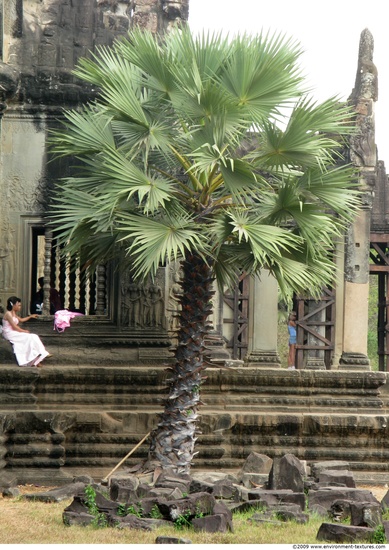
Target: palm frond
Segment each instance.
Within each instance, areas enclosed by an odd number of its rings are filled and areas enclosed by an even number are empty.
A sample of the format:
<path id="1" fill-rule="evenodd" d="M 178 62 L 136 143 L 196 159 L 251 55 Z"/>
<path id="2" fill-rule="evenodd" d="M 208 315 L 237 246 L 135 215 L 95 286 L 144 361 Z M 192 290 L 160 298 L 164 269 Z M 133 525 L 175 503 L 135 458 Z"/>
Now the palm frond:
<path id="1" fill-rule="evenodd" d="M 166 216 L 157 219 L 122 213 L 118 220 L 118 229 L 123 235 L 120 240 L 128 243 L 127 252 L 133 259 L 134 272 L 136 277 L 145 277 L 148 273 L 155 274 L 159 266 L 179 259 L 194 250 L 206 253 L 208 246 L 204 234 L 199 234 L 196 223 L 188 216 L 179 219 Z"/>
<path id="2" fill-rule="evenodd" d="M 52 152 L 58 156 L 73 155 L 89 155 L 100 151 L 106 147 L 110 148 L 115 146 L 114 139 L 109 120 L 104 112 L 96 106 L 84 106 L 81 112 L 75 111 L 68 111 L 64 114 L 66 121 L 64 124 L 65 130 L 54 130 L 50 132 L 49 142 Z"/>

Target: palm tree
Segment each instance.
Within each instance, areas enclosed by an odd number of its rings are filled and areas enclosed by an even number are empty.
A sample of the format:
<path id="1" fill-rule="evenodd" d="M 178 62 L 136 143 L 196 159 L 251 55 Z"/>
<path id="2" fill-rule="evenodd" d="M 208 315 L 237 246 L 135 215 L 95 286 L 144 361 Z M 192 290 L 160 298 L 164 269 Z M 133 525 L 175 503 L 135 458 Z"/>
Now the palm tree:
<path id="1" fill-rule="evenodd" d="M 67 255 L 85 257 L 91 265 L 116 256 L 129 263 L 135 278 L 153 277 L 160 265 L 180 260 L 183 274 L 177 350 L 165 406 L 151 438 L 150 458 L 178 472 L 188 472 L 194 453 L 201 386 L 204 376 L 204 339 L 208 330 L 208 318 L 212 310 L 213 283 L 215 279 L 221 287 L 235 284 L 237 273 L 257 274 L 264 266 L 274 274 L 285 297 L 302 290 L 316 296 L 323 285 L 332 282 L 335 268 L 331 258 L 334 240 L 340 236 L 357 208 L 358 198 L 353 185 L 353 172 L 340 158 L 344 138 L 353 130 L 349 108 L 334 98 L 317 105 L 307 94 L 299 65 L 300 45 L 279 35 L 238 36 L 232 39 L 218 35 L 193 37 L 188 29 L 172 31 L 163 40 L 139 29 L 110 47 L 101 48 L 93 59 L 81 59 L 75 74 L 97 90 L 96 99 L 81 109 L 66 112 L 65 129 L 54 132 L 51 142 L 54 155 L 70 155 L 78 160 L 72 177 L 65 177 L 57 189 L 56 203 L 52 215 Z"/>

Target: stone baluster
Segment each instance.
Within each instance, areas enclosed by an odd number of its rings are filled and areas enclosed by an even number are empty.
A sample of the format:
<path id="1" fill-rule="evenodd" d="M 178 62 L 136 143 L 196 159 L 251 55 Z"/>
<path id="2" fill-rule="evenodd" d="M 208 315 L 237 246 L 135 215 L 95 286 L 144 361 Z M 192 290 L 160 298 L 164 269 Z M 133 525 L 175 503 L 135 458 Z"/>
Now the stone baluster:
<path id="1" fill-rule="evenodd" d="M 51 274 L 51 262 L 52 248 L 53 234 L 51 230 L 45 230 L 45 241 L 44 264 L 44 275 L 43 298 L 43 304 L 42 315 L 46 316 L 50 315 L 50 296 Z"/>
<path id="2" fill-rule="evenodd" d="M 104 315 L 106 312 L 106 265 L 98 264 L 96 271 L 96 315 Z"/>

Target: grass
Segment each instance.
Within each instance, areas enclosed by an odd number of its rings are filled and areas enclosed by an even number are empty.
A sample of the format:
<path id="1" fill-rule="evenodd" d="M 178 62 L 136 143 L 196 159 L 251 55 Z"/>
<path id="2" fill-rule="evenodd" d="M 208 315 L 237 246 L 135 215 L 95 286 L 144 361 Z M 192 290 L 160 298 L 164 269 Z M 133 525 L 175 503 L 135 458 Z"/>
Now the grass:
<path id="1" fill-rule="evenodd" d="M 190 539 L 193 544 L 279 544 L 316 543 L 316 535 L 321 524 L 324 520 L 318 516 L 313 515 L 308 524 L 302 525 L 292 522 L 287 522 L 280 525 L 262 524 L 252 524 L 249 519 L 255 511 L 234 514 L 234 533 L 222 533 L 212 534 L 201 532 L 195 532 L 191 529 L 183 528 L 178 530 L 173 527 L 169 528 L 163 528 L 150 532 L 126 529 L 71 526 L 64 526 L 62 519 L 63 510 L 70 504 L 71 500 L 58 503 L 44 503 L 36 501 L 27 501 L 21 498 L 0 499 L 0 539 L 2 544 L 154 544 L 157 536 L 170 536 Z"/>

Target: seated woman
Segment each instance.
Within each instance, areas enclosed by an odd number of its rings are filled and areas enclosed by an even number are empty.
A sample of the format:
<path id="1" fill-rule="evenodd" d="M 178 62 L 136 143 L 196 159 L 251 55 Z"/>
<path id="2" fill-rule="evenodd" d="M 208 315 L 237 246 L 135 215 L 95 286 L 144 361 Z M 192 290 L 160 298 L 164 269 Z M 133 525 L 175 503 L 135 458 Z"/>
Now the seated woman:
<path id="1" fill-rule="evenodd" d="M 23 329 L 18 326 L 20 322 L 24 322 L 32 318 L 37 318 L 38 314 L 33 314 L 23 318 L 18 317 L 18 313 L 21 308 L 21 299 L 15 296 L 13 296 L 7 299 L 7 311 L 4 316 L 2 322 L 3 330 L 2 334 L 4 338 L 12 343 L 17 362 L 19 366 L 37 366 L 44 359 L 51 356 L 44 346 L 38 335 L 30 333 L 29 331 Z"/>

